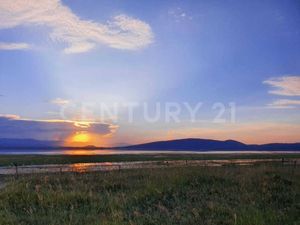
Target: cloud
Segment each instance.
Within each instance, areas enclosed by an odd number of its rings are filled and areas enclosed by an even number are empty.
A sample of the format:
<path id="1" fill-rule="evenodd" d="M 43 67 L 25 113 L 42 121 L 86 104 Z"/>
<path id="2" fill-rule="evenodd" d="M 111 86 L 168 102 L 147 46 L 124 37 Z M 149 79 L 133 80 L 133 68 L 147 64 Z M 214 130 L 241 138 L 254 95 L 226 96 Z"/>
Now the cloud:
<path id="1" fill-rule="evenodd" d="M 61 105 L 59 106 L 63 105 L 66 105 L 70 103 L 70 101 L 65 99 L 59 98 L 57 98 L 50 101 L 50 103 L 57 105 Z"/>
<path id="2" fill-rule="evenodd" d="M 0 50 L 25 50 L 30 48 L 30 45 L 26 43 L 10 43 L 0 42 Z"/>
<path id="3" fill-rule="evenodd" d="M 168 10 L 168 16 L 169 16 L 175 20 L 175 22 L 178 22 L 186 20 L 192 20 L 193 18 L 192 16 L 188 15 L 188 13 L 181 8 L 179 7 L 175 8 L 172 8 Z"/>
<path id="4" fill-rule="evenodd" d="M 113 133 L 117 128 L 116 126 L 109 124 L 97 122 L 82 122 L 58 120 L 41 120 L 23 119 L 16 115 L 0 115 L 0 138 L 31 138 L 41 140 L 49 140 L 62 141 L 66 138 L 75 133 L 80 132 L 88 132 L 93 133 L 99 135 L 108 135 Z"/>
<path id="5" fill-rule="evenodd" d="M 290 96 L 300 96 L 300 76 L 285 76 L 281 77 L 278 77 L 269 79 L 263 82 L 265 84 L 271 85 L 274 89 L 270 91 L 269 92 L 269 93 L 277 95 Z"/>
<path id="6" fill-rule="evenodd" d="M 64 53 L 77 53 L 86 52 L 94 48 L 99 44 L 105 45 L 113 48 L 122 49 L 128 49 L 132 50 L 141 48 L 146 46 L 153 42 L 153 34 L 150 26 L 144 22 L 126 15 L 119 15 L 112 18 L 112 20 L 102 23 L 95 22 L 91 20 L 84 20 L 75 14 L 59 0 L 1 0 L 0 7 L 0 29 L 14 28 L 18 26 L 48 26 L 51 30 L 50 37 L 53 41 L 64 42 L 69 46 L 64 49 Z"/>
<path id="7" fill-rule="evenodd" d="M 300 106 L 300 100 L 281 99 L 277 100 L 276 100 L 268 105 L 268 107 L 273 108 L 285 109 L 288 108 L 297 108 L 295 107 Z"/>

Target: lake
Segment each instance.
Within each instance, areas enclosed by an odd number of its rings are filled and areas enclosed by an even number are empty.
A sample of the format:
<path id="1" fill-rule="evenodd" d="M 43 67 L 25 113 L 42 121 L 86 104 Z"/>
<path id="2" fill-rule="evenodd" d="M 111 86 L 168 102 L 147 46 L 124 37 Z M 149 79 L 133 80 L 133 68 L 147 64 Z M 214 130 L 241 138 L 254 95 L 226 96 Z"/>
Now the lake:
<path id="1" fill-rule="evenodd" d="M 176 151 L 170 150 L 151 150 L 153 151 L 145 150 L 116 150 L 112 149 L 90 150 L 86 149 L 66 150 L 53 150 L 45 149 L 47 150 L 39 149 L 41 150 L 23 149 L 16 149 L 18 150 L 10 149 L 0 149 L 0 154 L 28 154 L 51 155 L 111 155 L 134 154 L 188 154 L 265 154 L 282 153 L 287 154 L 300 153 L 300 151 L 258 151 L 231 151 L 225 150 L 227 151 L 182 151 L 174 150 Z"/>
<path id="2" fill-rule="evenodd" d="M 0 167 L 0 175 L 32 174 L 37 173 L 53 173 L 74 172 L 81 173 L 85 172 L 102 171 L 124 170 L 131 169 L 147 169 L 176 167 L 195 166 L 202 166 L 217 167 L 229 165 L 244 166 L 248 166 L 256 164 L 282 162 L 281 159 L 231 159 L 227 160 L 177 160 L 151 161 L 146 161 L 124 162 L 106 162 L 84 163 L 63 164 L 59 164 L 33 165 Z M 288 160 L 284 163 L 292 164 L 296 166 L 299 162 L 300 159 L 294 159 L 292 160 Z"/>

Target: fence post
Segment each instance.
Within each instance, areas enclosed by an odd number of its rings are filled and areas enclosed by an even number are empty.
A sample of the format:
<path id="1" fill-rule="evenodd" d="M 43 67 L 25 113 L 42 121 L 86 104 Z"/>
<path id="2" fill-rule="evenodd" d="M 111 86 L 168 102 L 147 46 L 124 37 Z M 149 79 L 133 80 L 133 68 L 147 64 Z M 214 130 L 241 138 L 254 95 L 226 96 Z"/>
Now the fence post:
<path id="1" fill-rule="evenodd" d="M 118 170 L 121 171 L 121 165 L 118 165 Z"/>
<path id="2" fill-rule="evenodd" d="M 15 174 L 17 178 L 18 176 L 18 167 L 17 163 L 14 163 L 16 172 Z"/>

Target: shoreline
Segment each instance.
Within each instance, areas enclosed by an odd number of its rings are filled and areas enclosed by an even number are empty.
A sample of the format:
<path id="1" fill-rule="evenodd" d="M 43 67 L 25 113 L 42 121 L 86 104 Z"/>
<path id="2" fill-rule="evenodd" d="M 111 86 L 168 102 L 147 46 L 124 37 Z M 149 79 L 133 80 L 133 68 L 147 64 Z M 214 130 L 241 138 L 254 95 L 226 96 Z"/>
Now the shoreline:
<path id="1" fill-rule="evenodd" d="M 26 174 L 49 173 L 60 173 L 73 172 L 77 173 L 90 172 L 98 172 L 117 171 L 132 169 L 152 169 L 159 168 L 182 167 L 190 167 L 194 166 L 209 167 L 236 166 L 250 166 L 266 164 L 271 163 L 278 163 L 281 165 L 292 165 L 295 167 L 299 166 L 300 158 L 293 158 L 284 160 L 279 159 L 231 159 L 223 160 L 225 159 L 212 160 L 214 159 L 206 160 L 176 160 L 162 161 L 158 160 L 152 161 L 141 161 L 107 162 L 84 163 L 62 164 L 54 164 L 32 165 L 0 167 L 0 175 L 19 175 Z"/>
<path id="2" fill-rule="evenodd" d="M 63 164 L 86 163 L 92 163 L 115 162 L 125 162 L 148 161 L 162 161 L 185 160 L 225 160 L 248 159 L 280 159 L 278 160 L 300 158 L 300 152 L 294 153 L 277 153 L 279 152 L 271 153 L 258 153 L 260 154 L 252 153 L 235 153 L 227 154 L 229 153 L 221 154 L 203 154 L 187 153 L 183 154 L 167 153 L 151 153 L 145 154 L 100 154 L 53 154 L 49 155 L 41 154 L 0 154 L 0 167 L 7 166 L 18 165 L 33 165 L 56 164 Z"/>

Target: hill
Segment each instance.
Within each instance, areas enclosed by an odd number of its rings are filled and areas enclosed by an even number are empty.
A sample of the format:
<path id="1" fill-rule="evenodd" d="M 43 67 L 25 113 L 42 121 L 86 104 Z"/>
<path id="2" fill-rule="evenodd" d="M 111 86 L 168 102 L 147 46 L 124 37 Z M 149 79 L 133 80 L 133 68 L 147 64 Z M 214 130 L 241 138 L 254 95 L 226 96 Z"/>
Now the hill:
<path id="1" fill-rule="evenodd" d="M 233 140 L 226 140 L 224 141 L 207 139 L 187 138 L 189 139 L 182 139 L 162 141 L 153 142 L 127 146 L 106 148 L 105 149 L 132 150 L 159 151 L 252 151 L 300 151 L 300 143 L 274 143 L 258 145 L 259 144 L 247 144 Z M 83 147 L 71 147 L 63 146 L 61 142 L 53 141 L 47 141 L 31 139 L 8 139 L 0 138 L 0 149 L 38 149 L 36 150 L 45 149 L 90 149 L 97 150 L 104 149 L 104 147 L 98 147 L 90 145 Z"/>
<path id="2" fill-rule="evenodd" d="M 245 144 L 241 142 L 230 140 L 223 141 L 206 139 L 195 139 L 192 138 L 188 139 L 183 139 L 163 141 L 153 142 L 143 144 L 127 146 L 118 148 L 118 149 L 135 150 L 168 150 L 181 151 L 179 150 L 186 151 L 203 151 L 226 150 L 237 150 L 244 151 L 242 150 L 274 151 L 278 150 L 287 151 L 293 151 L 300 150 L 300 143 L 275 143 L 259 145 L 255 144 L 251 145 Z"/>
<path id="3" fill-rule="evenodd" d="M 21 148 L 28 149 L 47 148 L 54 148 L 60 146 L 61 142 L 43 140 L 29 139 L 16 139 L 4 138 L 0 138 L 0 148 L 5 149 L 13 149 L 11 148 L 18 149 L 23 149 Z"/>

